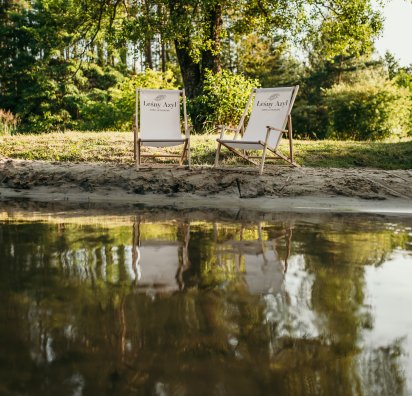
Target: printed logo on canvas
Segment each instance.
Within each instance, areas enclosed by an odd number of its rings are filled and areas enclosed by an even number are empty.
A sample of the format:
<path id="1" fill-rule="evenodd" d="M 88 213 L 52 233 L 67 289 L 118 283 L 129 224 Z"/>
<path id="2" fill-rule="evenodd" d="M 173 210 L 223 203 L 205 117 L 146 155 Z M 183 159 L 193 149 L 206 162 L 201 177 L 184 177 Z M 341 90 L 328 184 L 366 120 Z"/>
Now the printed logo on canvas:
<path id="1" fill-rule="evenodd" d="M 256 107 L 263 111 L 279 111 L 285 107 L 289 106 L 289 99 L 282 99 L 281 94 L 277 93 L 274 93 L 269 95 L 266 99 L 262 100 L 257 100 L 256 105 Z"/>
<path id="2" fill-rule="evenodd" d="M 168 96 L 164 94 L 160 94 L 156 96 L 151 100 L 143 100 L 143 106 L 149 110 L 150 111 L 170 111 L 170 110 L 178 107 L 179 102 L 175 100 L 170 100 L 173 98 L 168 98 Z"/>

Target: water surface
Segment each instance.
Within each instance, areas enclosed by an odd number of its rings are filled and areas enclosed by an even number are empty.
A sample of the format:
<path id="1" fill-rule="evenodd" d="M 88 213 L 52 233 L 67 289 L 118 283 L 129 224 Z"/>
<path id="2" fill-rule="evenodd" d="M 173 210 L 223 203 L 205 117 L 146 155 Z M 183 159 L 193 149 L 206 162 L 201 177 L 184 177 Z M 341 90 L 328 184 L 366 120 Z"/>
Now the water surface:
<path id="1" fill-rule="evenodd" d="M 0 231 L 0 395 L 130 395 L 412 395 L 412 236 L 411 219 L 358 215 L 259 214 L 243 216 L 238 213 L 158 211 L 137 210 L 127 215 L 89 215 L 63 212 L 33 215 L 8 210 L 3 206 Z"/>

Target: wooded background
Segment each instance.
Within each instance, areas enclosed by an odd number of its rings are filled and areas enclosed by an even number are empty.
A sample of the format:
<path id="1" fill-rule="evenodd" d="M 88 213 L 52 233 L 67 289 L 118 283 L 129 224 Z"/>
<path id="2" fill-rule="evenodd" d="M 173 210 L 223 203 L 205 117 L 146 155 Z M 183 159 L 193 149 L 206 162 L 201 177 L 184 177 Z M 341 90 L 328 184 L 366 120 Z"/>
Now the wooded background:
<path id="1" fill-rule="evenodd" d="M 295 136 L 309 138 L 330 138 L 364 140 L 397 139 L 412 136 L 412 68 L 400 67 L 393 55 L 387 53 L 384 58 L 373 57 L 374 41 L 382 29 L 381 8 L 369 0 L 248 0 L 232 1 L 224 0 L 0 0 L 0 133 L 33 132 L 76 130 L 131 130 L 134 110 L 134 91 L 135 87 L 170 88 L 184 87 L 189 100 L 188 107 L 191 121 L 197 133 L 211 132 L 220 123 L 236 124 L 252 87 L 267 87 L 300 84 L 301 88 L 293 113 Z"/>

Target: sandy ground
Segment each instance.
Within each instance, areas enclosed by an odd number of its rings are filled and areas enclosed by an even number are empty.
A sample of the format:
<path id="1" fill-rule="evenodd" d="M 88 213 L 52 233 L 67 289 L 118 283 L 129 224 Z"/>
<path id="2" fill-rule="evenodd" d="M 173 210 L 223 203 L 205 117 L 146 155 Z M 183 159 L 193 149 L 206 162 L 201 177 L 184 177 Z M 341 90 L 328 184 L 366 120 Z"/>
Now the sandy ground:
<path id="1" fill-rule="evenodd" d="M 117 204 L 171 205 L 181 207 L 251 207 L 265 211 L 280 210 L 320 210 L 412 213 L 412 170 L 387 171 L 372 169 L 291 168 L 287 167 L 270 168 L 260 177 L 255 169 L 247 168 L 224 168 L 220 169 L 196 167 L 190 170 L 182 168 L 145 168 L 138 170 L 131 166 L 96 163 L 52 163 L 48 162 L 0 159 L 0 199 L 28 198 L 39 201 L 102 202 Z"/>

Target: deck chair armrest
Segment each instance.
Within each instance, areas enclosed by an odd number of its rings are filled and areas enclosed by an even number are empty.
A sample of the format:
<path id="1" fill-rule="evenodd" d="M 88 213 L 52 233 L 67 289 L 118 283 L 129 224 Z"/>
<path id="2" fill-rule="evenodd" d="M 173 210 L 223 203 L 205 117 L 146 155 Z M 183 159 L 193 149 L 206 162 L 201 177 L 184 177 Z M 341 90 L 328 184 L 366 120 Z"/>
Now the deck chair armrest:
<path id="1" fill-rule="evenodd" d="M 234 138 L 235 140 L 239 132 L 237 128 L 233 128 L 225 125 L 218 125 L 217 128 L 221 130 L 220 137 L 220 139 L 222 139 L 224 138 L 224 134 L 226 130 L 230 131 L 235 133 L 235 138 Z"/>
<path id="2" fill-rule="evenodd" d="M 236 132 L 237 130 L 237 128 L 227 127 L 229 126 L 223 125 L 218 125 L 217 127 L 221 129 L 221 128 L 225 128 L 223 129 L 228 130 Z"/>
<path id="3" fill-rule="evenodd" d="M 189 124 L 187 128 L 187 133 L 185 130 L 185 136 L 186 138 L 190 138 L 191 134 L 193 133 L 194 129 L 193 125 Z"/>
<path id="4" fill-rule="evenodd" d="M 288 133 L 288 130 L 282 129 L 275 127 L 271 126 L 267 126 L 267 127 L 269 131 L 274 130 L 284 133 Z"/>

